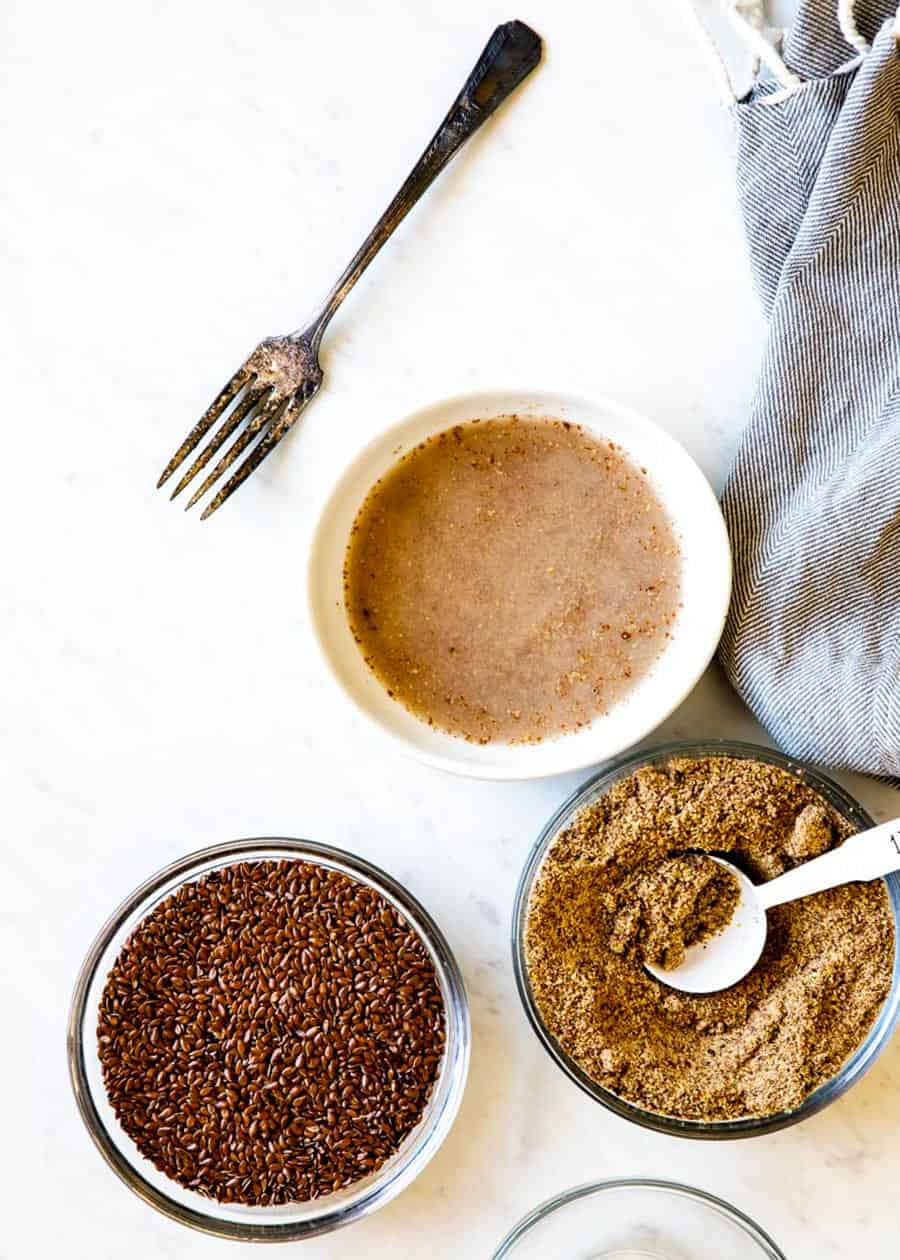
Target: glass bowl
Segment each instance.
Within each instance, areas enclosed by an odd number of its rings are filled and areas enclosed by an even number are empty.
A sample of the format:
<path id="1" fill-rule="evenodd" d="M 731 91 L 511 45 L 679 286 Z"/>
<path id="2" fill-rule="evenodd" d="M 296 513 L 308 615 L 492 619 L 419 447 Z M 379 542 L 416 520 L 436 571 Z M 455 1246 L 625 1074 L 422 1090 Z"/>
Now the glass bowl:
<path id="1" fill-rule="evenodd" d="M 686 1120 L 647 1111 L 627 1101 L 593 1081 L 562 1048 L 545 1027 L 533 995 L 527 971 L 524 944 L 527 910 L 533 884 L 546 852 L 555 836 L 571 822 L 576 813 L 606 793 L 616 783 L 642 767 L 654 767 L 677 757 L 714 757 L 716 755 L 760 761 L 782 768 L 822 795 L 834 809 L 858 831 L 874 825 L 872 817 L 836 783 L 817 770 L 771 749 L 734 741 L 680 742 L 632 755 L 604 768 L 568 797 L 542 830 L 526 862 L 517 888 L 512 922 L 513 965 L 519 995 L 528 1018 L 541 1043 L 557 1064 L 584 1091 L 616 1114 L 643 1127 L 679 1137 L 728 1139 L 769 1133 L 795 1124 L 821 1110 L 842 1095 L 872 1064 L 888 1042 L 900 1015 L 900 951 L 896 947 L 897 934 L 900 933 L 900 874 L 885 878 L 895 927 L 895 956 L 891 992 L 865 1040 L 838 1073 L 807 1096 L 797 1108 L 764 1117 L 747 1117 L 728 1121 Z"/>
<path id="2" fill-rule="evenodd" d="M 784 1255 L 768 1235 L 748 1217 L 724 1201 L 702 1191 L 667 1181 L 629 1179 L 598 1182 L 577 1187 L 552 1198 L 532 1211 L 509 1233 L 494 1254 L 493 1260 L 542 1260 L 549 1256 L 565 1256 L 573 1260 L 686 1260 L 722 1260 L 785 1260 Z"/>
<path id="3" fill-rule="evenodd" d="M 114 1172 L 145 1201 L 169 1217 L 208 1234 L 246 1241 L 289 1241 L 325 1233 L 369 1214 L 393 1199 L 421 1172 L 447 1135 L 460 1104 L 468 1068 L 470 1041 L 468 1002 L 460 970 L 441 931 L 416 899 L 390 876 L 360 858 L 338 849 L 302 840 L 263 838 L 224 843 L 186 856 L 148 879 L 117 908 L 90 948 L 75 986 L 68 1028 L 68 1067 L 79 1111 L 95 1144 Z M 184 883 L 194 882 L 209 872 L 239 862 L 268 859 L 306 860 L 341 872 L 375 889 L 401 912 L 425 943 L 434 964 L 445 1006 L 446 1042 L 442 1065 L 421 1121 L 397 1151 L 377 1172 L 338 1192 L 310 1202 L 269 1207 L 223 1204 L 177 1185 L 145 1159 L 121 1127 L 107 1099 L 96 1048 L 97 1009 L 108 974 L 124 944 L 140 920 Z"/>

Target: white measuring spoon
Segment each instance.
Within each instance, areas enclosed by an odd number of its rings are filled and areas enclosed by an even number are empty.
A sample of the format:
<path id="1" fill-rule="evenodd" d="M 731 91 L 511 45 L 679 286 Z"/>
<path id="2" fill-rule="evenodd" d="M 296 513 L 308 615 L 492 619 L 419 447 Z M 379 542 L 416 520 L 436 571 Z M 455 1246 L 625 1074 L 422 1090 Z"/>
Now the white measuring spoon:
<path id="1" fill-rule="evenodd" d="M 645 962 L 646 969 L 665 984 L 688 993 L 706 993 L 718 991 L 736 984 L 755 966 L 763 951 L 767 932 L 766 912 L 773 907 L 809 896 L 849 882 L 869 881 L 900 870 L 900 819 L 894 819 L 851 837 L 837 848 L 807 862 L 764 884 L 755 885 L 739 870 L 722 858 L 712 858 L 736 877 L 740 887 L 740 898 L 730 924 L 717 935 L 687 949 L 682 964 L 669 970 Z"/>

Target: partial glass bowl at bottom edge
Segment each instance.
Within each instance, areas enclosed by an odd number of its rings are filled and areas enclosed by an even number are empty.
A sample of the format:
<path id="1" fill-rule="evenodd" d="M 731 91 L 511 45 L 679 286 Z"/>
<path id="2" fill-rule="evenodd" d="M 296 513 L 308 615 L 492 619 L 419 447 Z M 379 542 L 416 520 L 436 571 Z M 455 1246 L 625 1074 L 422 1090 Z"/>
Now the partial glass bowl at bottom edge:
<path id="1" fill-rule="evenodd" d="M 79 972 L 70 1011 L 67 1046 L 70 1077 L 78 1108 L 92 1139 L 113 1171 L 143 1200 L 167 1216 L 206 1234 L 249 1242 L 293 1241 L 331 1231 L 369 1214 L 391 1201 L 421 1172 L 445 1139 L 460 1105 L 468 1069 L 471 1035 L 468 1002 L 461 972 L 445 938 L 423 907 L 404 887 L 379 868 L 346 851 L 308 841 L 280 838 L 259 838 L 221 844 L 189 854 L 149 878 L 122 903 L 100 931 Z M 185 883 L 195 882 L 213 870 L 237 863 L 263 860 L 302 860 L 335 869 L 375 889 L 394 905 L 420 936 L 433 961 L 445 1006 L 446 1040 L 442 1065 L 421 1121 L 393 1156 L 378 1171 L 341 1191 L 313 1201 L 267 1207 L 220 1203 L 177 1185 L 145 1159 L 121 1127 L 106 1097 L 96 1044 L 97 1012 L 109 971 L 136 925 L 158 904 Z"/>
<path id="2" fill-rule="evenodd" d="M 845 790 L 819 770 L 773 749 L 741 741 L 677 742 L 631 754 L 608 764 L 584 783 L 558 809 L 540 833 L 526 861 L 517 887 L 512 920 L 512 942 L 513 965 L 518 992 L 528 1020 L 546 1051 L 567 1076 L 588 1095 L 619 1116 L 647 1129 L 682 1137 L 719 1140 L 757 1136 L 785 1128 L 820 1111 L 845 1093 L 869 1068 L 888 1043 L 900 1017 L 900 874 L 886 876 L 885 882 L 894 923 L 894 966 L 890 992 L 865 1040 L 847 1060 L 837 1074 L 810 1093 L 797 1108 L 762 1117 L 747 1117 L 726 1121 L 688 1120 L 647 1111 L 602 1087 L 589 1077 L 559 1044 L 545 1026 L 530 986 L 526 961 L 525 938 L 529 898 L 542 861 L 555 837 L 572 821 L 576 814 L 610 790 L 615 784 L 641 768 L 662 765 L 677 757 L 728 757 L 760 761 L 781 768 L 820 794 L 857 832 L 874 825 L 874 819 Z"/>
<path id="3" fill-rule="evenodd" d="M 673 1182 L 647 1179 L 617 1179 L 582 1185 L 562 1193 L 539 1205 L 513 1228 L 494 1253 L 492 1260 L 545 1260 L 549 1256 L 563 1256 L 571 1260 L 692 1260 L 786 1260 L 783 1252 L 753 1220 L 723 1200 L 705 1192 Z"/>

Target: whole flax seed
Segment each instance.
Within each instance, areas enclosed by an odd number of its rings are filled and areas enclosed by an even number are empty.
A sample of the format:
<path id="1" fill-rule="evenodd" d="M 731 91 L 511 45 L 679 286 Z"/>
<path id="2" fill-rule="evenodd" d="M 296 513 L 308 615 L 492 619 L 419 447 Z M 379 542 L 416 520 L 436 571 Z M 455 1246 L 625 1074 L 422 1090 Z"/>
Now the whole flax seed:
<path id="1" fill-rule="evenodd" d="M 420 936 L 395 908 L 374 889 L 335 870 L 299 860 L 237 862 L 186 885 L 157 905 L 137 926 L 111 970 L 101 999 L 97 1034 L 104 1083 L 115 1114 L 142 1154 L 178 1184 L 223 1202 L 271 1205 L 314 1199 L 346 1187 L 377 1170 L 397 1149 L 420 1121 L 442 1062 L 445 1036 L 444 1008 L 435 968 Z"/>
<path id="2" fill-rule="evenodd" d="M 769 911 L 765 952 L 752 972 L 730 990 L 708 995 L 688 995 L 667 987 L 646 973 L 641 961 L 645 933 L 625 913 L 642 878 L 676 856 L 700 852 L 722 853 L 758 883 L 842 842 L 852 830 L 814 790 L 779 768 L 742 758 L 676 758 L 664 766 L 638 770 L 584 810 L 552 841 L 537 877 L 528 906 L 525 947 L 528 976 L 541 1017 L 564 1051 L 598 1084 L 647 1111 L 690 1120 L 717 1121 L 766 1116 L 794 1109 L 818 1086 L 833 1077 L 864 1040 L 891 988 L 894 953 L 894 924 L 884 883 L 846 885 Z"/>

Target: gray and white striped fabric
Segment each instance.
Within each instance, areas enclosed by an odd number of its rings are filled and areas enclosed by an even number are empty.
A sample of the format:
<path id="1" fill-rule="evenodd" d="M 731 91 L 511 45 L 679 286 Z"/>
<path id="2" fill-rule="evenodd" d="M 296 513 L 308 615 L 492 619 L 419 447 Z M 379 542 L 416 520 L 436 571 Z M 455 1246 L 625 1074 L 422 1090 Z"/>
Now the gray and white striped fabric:
<path id="1" fill-rule="evenodd" d="M 783 50 L 785 64 L 803 81 L 798 88 L 762 81 L 734 109 L 738 130 L 738 181 L 755 279 L 770 323 L 752 415 L 724 493 L 723 506 L 735 553 L 735 592 L 720 659 L 736 689 L 777 742 L 794 756 L 884 776 L 900 776 L 900 121 L 900 64 L 894 3 L 872 0 L 856 5 L 856 30 L 872 46 L 862 55 L 847 43 L 838 22 L 836 0 L 807 0 Z"/>

